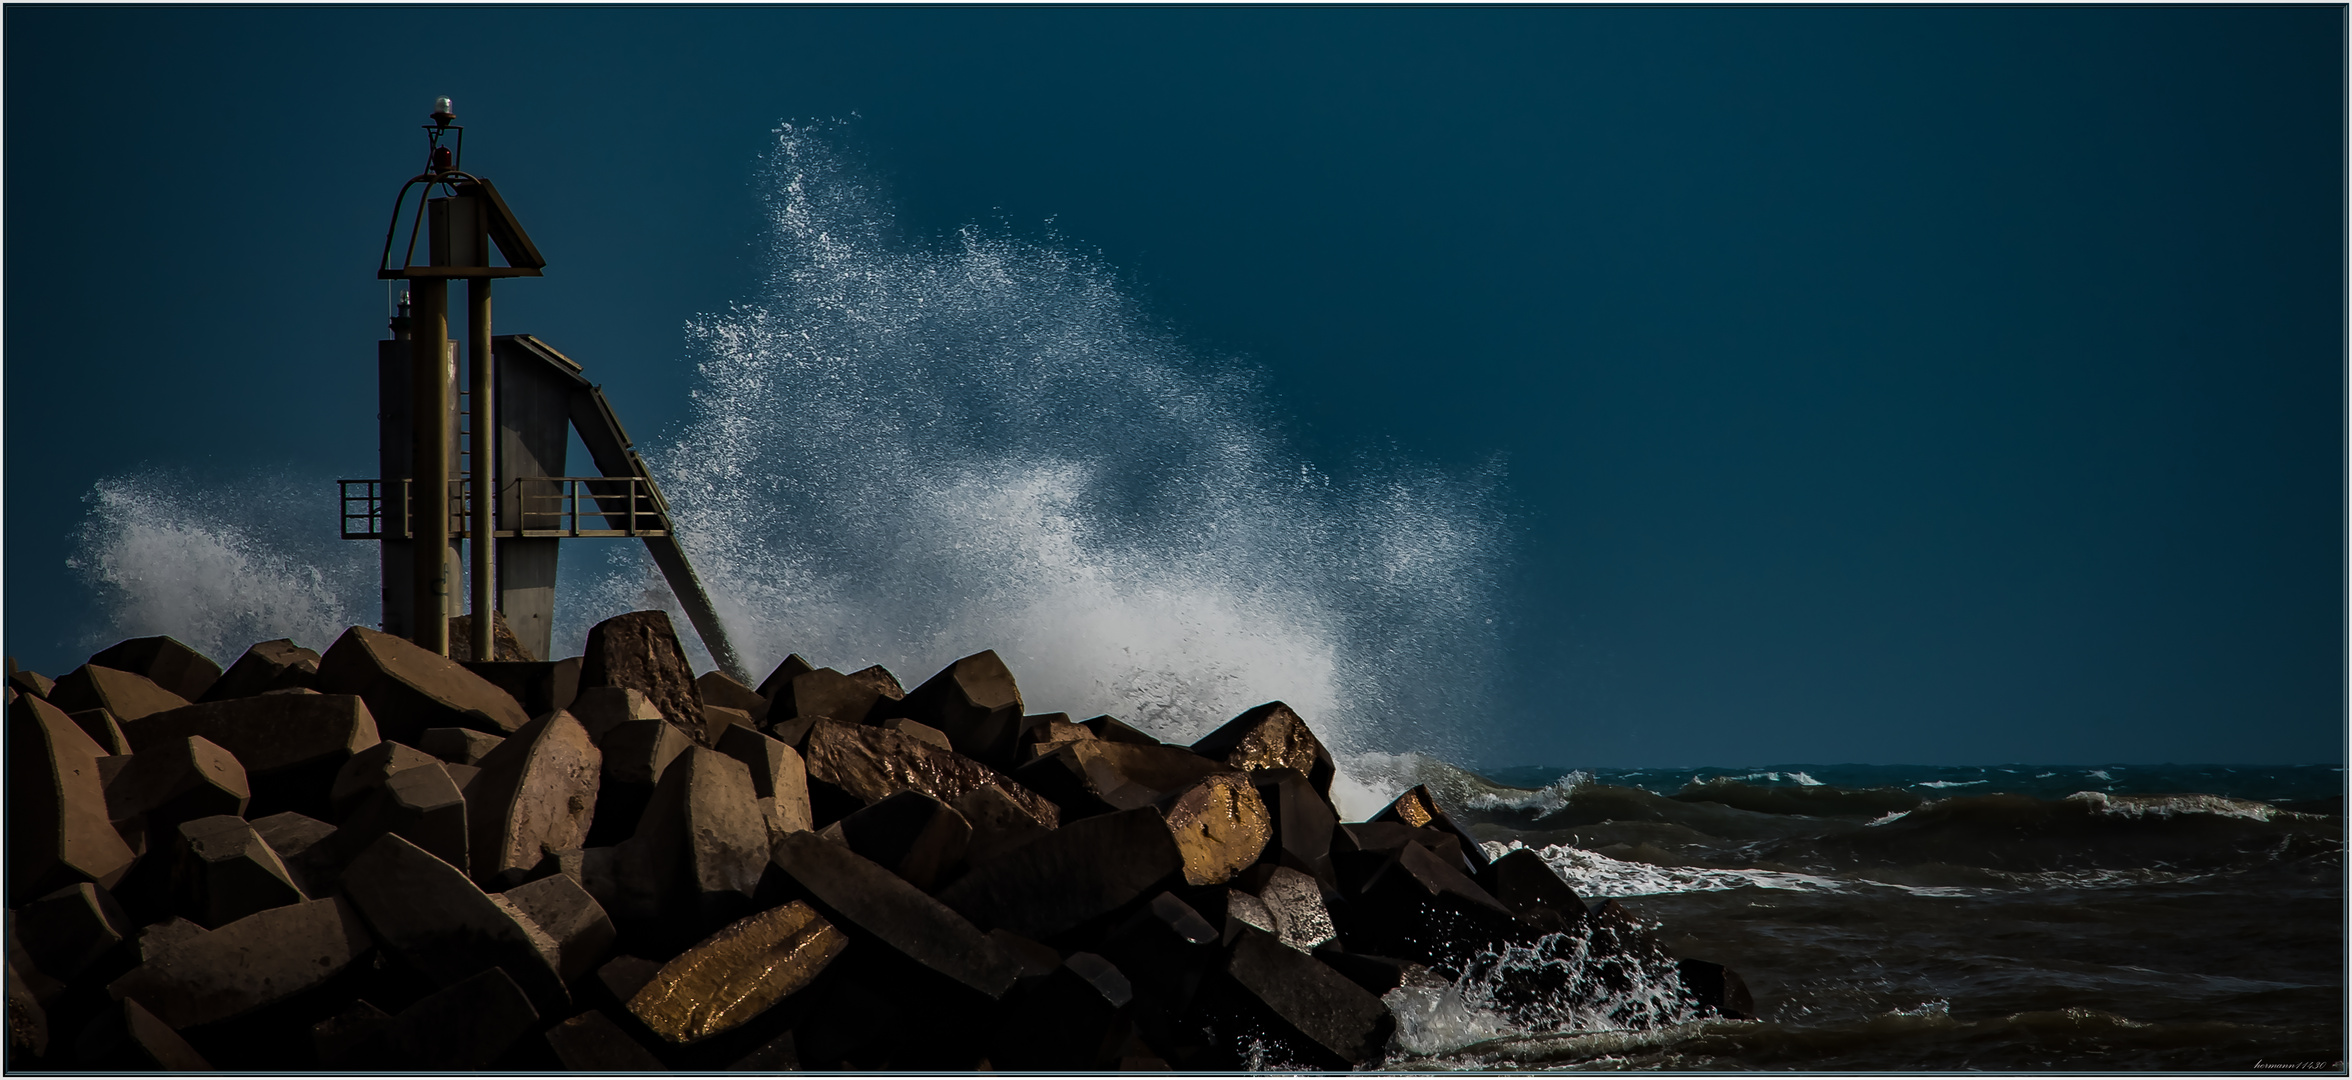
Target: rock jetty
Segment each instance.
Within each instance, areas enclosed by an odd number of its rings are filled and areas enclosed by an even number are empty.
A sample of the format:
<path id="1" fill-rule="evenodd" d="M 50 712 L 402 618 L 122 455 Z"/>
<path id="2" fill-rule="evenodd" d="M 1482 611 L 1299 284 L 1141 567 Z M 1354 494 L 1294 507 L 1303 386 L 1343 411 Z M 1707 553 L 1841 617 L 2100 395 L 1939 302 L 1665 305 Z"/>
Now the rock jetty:
<path id="1" fill-rule="evenodd" d="M 14 1070 L 1111 1070 L 1351 1069 L 1379 1064 L 1397 1024 L 1382 996 L 1403 983 L 1436 986 L 1507 954 L 1573 956 L 1591 978 L 1517 980 L 1522 998 L 1606 995 L 1611 972 L 1665 971 L 1690 1015 L 1752 1013 L 1736 972 L 1674 957 L 1612 902 L 1593 909 L 1530 851 L 1493 859 L 1419 787 L 1365 822 L 1341 822 L 1330 798 L 1336 763 L 1304 718 L 1279 701 L 1248 710 L 1190 746 L 1165 744 L 1113 718 L 1028 714 L 1014 676 L 993 651 L 964 657 L 910 689 L 880 666 L 847 673 L 790 657 L 755 688 L 689 667 L 666 614 L 645 610 L 598 624 L 581 658 L 462 663 L 354 626 L 320 654 L 283 640 L 259 643 L 223 668 L 168 636 L 122 641 L 54 680 L 8 664 L 7 1060 Z"/>

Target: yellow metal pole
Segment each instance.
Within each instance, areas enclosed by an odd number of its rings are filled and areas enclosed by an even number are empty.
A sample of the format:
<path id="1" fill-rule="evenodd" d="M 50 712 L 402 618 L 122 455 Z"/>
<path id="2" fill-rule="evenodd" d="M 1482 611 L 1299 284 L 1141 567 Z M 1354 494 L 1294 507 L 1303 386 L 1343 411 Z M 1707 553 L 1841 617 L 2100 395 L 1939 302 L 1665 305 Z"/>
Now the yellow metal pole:
<path id="1" fill-rule="evenodd" d="M 451 587 L 448 554 L 449 532 L 449 340 L 447 279 L 417 278 L 412 287 L 412 485 L 408 504 L 412 523 L 414 642 L 439 655 L 448 655 L 448 609 Z"/>
<path id="2" fill-rule="evenodd" d="M 491 342 L 491 279 L 474 277 L 467 282 L 471 417 L 472 510 L 469 549 L 471 568 L 471 660 L 488 661 L 495 659 L 494 538 L 497 496 L 493 458 L 497 432 L 493 402 L 493 364 Z"/>

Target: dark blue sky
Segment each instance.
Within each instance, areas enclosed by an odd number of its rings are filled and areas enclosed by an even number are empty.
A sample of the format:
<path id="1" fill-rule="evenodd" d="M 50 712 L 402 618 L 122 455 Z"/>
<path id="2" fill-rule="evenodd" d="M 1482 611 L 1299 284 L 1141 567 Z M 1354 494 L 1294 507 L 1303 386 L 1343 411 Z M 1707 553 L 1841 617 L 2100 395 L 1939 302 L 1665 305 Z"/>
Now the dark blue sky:
<path id="1" fill-rule="evenodd" d="M 372 476 L 373 353 L 384 297 L 369 265 L 432 95 L 450 94 L 470 129 L 469 165 L 495 178 L 552 261 L 548 278 L 500 289 L 500 328 L 589 343 L 640 441 L 685 417 L 682 323 L 745 295 L 760 276 L 758 161 L 778 121 L 836 117 L 916 237 L 977 224 L 1095 254 L 1194 351 L 1255 363 L 1306 453 L 1337 473 L 1368 452 L 1468 468 L 1503 455 L 1519 532 L 1508 580 L 1506 718 L 1477 717 L 1492 763 L 2342 761 L 2344 738 L 2344 10 L 2340 7 L 1313 9 L 156 9 L 9 7 L 6 11 L 5 648 L 44 672 L 73 667 L 98 616 L 91 591 L 63 568 L 92 483 L 149 466 L 231 477 L 261 466 Z"/>

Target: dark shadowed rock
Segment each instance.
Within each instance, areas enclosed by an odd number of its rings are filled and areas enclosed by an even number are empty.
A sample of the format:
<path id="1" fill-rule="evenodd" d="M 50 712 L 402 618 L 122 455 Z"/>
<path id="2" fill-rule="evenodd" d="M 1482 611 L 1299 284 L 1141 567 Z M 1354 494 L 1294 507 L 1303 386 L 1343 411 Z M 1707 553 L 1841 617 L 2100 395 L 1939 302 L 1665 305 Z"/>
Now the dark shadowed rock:
<path id="1" fill-rule="evenodd" d="M 700 735 L 706 728 L 700 696 L 686 658 L 666 612 L 651 610 L 628 613 L 603 621 L 590 630 L 581 672 L 581 687 L 633 687 L 644 693 L 669 721 L 691 735 Z"/>
<path id="2" fill-rule="evenodd" d="M 965 850 L 965 860 L 972 865 L 982 864 L 1048 833 L 1050 829 L 1039 821 L 1001 786 L 992 784 L 974 788 L 950 803 L 973 829 Z"/>
<path id="3" fill-rule="evenodd" d="M 107 755 L 120 755 L 132 753 L 134 749 L 113 714 L 105 709 L 91 709 L 67 714 Z"/>
<path id="4" fill-rule="evenodd" d="M 778 664 L 756 689 L 757 694 L 772 703 L 778 694 L 798 675 L 815 669 L 813 665 L 798 654 L 791 654 Z"/>
<path id="5" fill-rule="evenodd" d="M 46 1011 L 38 997 L 11 961 L 6 968 L 6 994 L 5 1013 L 7 1025 L 9 1066 L 16 1067 L 29 1056 L 38 1057 L 47 1054 L 49 1037 Z"/>
<path id="6" fill-rule="evenodd" d="M 28 695 L 19 695 L 8 707 L 9 890 L 18 904 L 86 880 L 109 890 L 122 881 L 136 857 L 110 821 L 106 797 L 99 778 L 97 745 L 57 707 Z"/>
<path id="7" fill-rule="evenodd" d="M 481 770 L 466 792 L 473 876 L 491 889 L 515 885 L 550 852 L 581 847 L 590 830 L 600 788 L 604 756 L 569 712 L 555 711 L 529 723 L 479 760 Z"/>
<path id="8" fill-rule="evenodd" d="M 351 756 L 380 742 L 374 716 L 362 699 L 353 695 L 275 694 L 189 706 L 124 724 L 125 733 L 137 753 L 163 741 L 194 736 L 208 740 L 233 754 L 245 770 L 252 792 L 251 810 L 261 815 L 287 809 L 318 815 L 330 810 L 318 797 L 332 787 L 332 779 Z"/>
<path id="9" fill-rule="evenodd" d="M 127 639 L 90 656 L 90 664 L 143 676 L 157 686 L 189 702 L 199 701 L 222 676 L 222 669 L 216 662 L 168 635 Z"/>
<path id="10" fill-rule="evenodd" d="M 163 952 L 181 943 L 211 932 L 192 920 L 176 916 L 140 929 L 136 939 L 136 949 L 139 960 L 143 963 L 154 959 Z"/>
<path id="11" fill-rule="evenodd" d="M 1191 745 L 1192 751 L 1224 762 L 1236 768 L 1251 771 L 1291 767 L 1306 777 L 1316 793 L 1328 801 L 1335 765 L 1332 757 L 1300 717 L 1284 703 L 1275 700 L 1251 709 Z"/>
<path id="12" fill-rule="evenodd" d="M 1012 675 L 992 649 L 960 659 L 906 695 L 898 713 L 946 733 L 958 752 L 996 768 L 1008 769 L 1016 765 L 1016 743 L 1024 718 L 1022 698 Z"/>
<path id="13" fill-rule="evenodd" d="M 1025 979 L 1006 999 L 1007 1011 L 1025 1018 L 1026 1022 L 996 1025 L 988 1059 L 997 1068 L 1016 1070 L 1100 1070 L 1113 1061 L 1128 1034 L 1124 1018 L 1135 996 L 1130 980 L 1112 963 L 1096 953 L 1079 951 L 1037 978 Z"/>
<path id="14" fill-rule="evenodd" d="M 1523 933 L 1523 925 L 1501 904 L 1458 869 L 1458 861 L 1439 856 L 1420 843 L 1408 843 L 1388 854 L 1335 915 L 1347 950 L 1395 957 L 1425 964 L 1449 978 L 1457 977 L 1468 958 L 1483 950 L 1491 950 Z"/>
<path id="15" fill-rule="evenodd" d="M 1222 883 L 1257 861 L 1271 838 L 1270 814 L 1254 788 L 1240 774 L 1222 773 L 1205 776 L 1196 783 L 1164 798 L 1158 805 L 1182 855 L 1182 872 L 1187 883 L 1196 886 Z"/>
<path id="16" fill-rule="evenodd" d="M 394 636 L 357 626 L 346 631 L 323 656 L 316 688 L 327 694 L 355 694 L 364 699 L 383 737 L 413 745 L 424 728 L 460 725 L 505 736 L 522 727 L 530 718 L 512 696 L 450 659 Z"/>
<path id="17" fill-rule="evenodd" d="M 615 848 L 588 848 L 582 882 L 622 926 L 659 920 L 675 927 L 709 926 L 731 921 L 748 909 L 768 858 L 769 832 L 757 804 L 749 771 L 740 761 L 701 747 L 689 747 L 663 775 L 633 835 Z"/>
<path id="18" fill-rule="evenodd" d="M 173 865 L 173 886 L 180 910 L 205 927 L 218 928 L 256 913 L 309 900 L 276 853 L 250 824 L 238 817 L 223 815 L 190 820 L 177 825 L 179 856 Z"/>
<path id="19" fill-rule="evenodd" d="M 510 888 L 499 895 L 547 935 L 557 945 L 559 973 L 568 985 L 586 976 L 602 963 L 616 940 L 616 930 L 608 915 L 587 891 L 565 874 L 556 874 Z"/>
<path id="20" fill-rule="evenodd" d="M 1403 983 L 1415 972 L 1426 972 L 1426 968 L 1414 962 L 1388 957 L 1348 952 L 1335 941 L 1315 949 L 1314 956 L 1376 996 L 1384 995 Z"/>
<path id="21" fill-rule="evenodd" d="M 1067 741 L 1012 773 L 1020 785 L 1044 795 L 1062 809 L 1065 820 L 1151 805 L 1173 793 L 1188 789 L 1210 775 L 1223 774 L 1240 777 L 1240 771 L 1180 747 L 1112 742 L 1090 738 Z"/>
<path id="22" fill-rule="evenodd" d="M 560 709 L 570 709 L 580 687 L 581 656 L 551 661 L 460 661 L 465 668 L 508 693 L 521 705 L 526 714 L 535 717 Z"/>
<path id="23" fill-rule="evenodd" d="M 998 950 L 972 923 L 886 869 L 843 846 L 820 839 L 811 832 L 784 836 L 775 846 L 774 863 L 821 906 L 832 923 L 867 936 L 917 964 L 991 998 L 1001 998 L 1018 975 L 1018 964 Z"/>
<path id="24" fill-rule="evenodd" d="M 333 891 L 341 870 L 341 857 L 330 840 L 337 831 L 334 825 L 298 813 L 286 812 L 253 819 L 253 828 L 277 855 L 297 886 L 309 897 L 323 896 Z"/>
<path id="25" fill-rule="evenodd" d="M 401 836 L 441 860 L 456 866 L 469 865 L 468 808 L 463 794 L 440 760 L 429 760 L 425 765 L 393 773 L 344 821 L 335 839 L 340 857 L 352 858 L 388 834 Z"/>
<path id="26" fill-rule="evenodd" d="M 54 680 L 33 671 L 18 669 L 14 669 L 13 664 L 7 678 L 7 685 L 13 689 L 45 700 L 54 688 Z"/>
<path id="27" fill-rule="evenodd" d="M 1313 876 L 1327 892 L 1339 889 L 1329 854 L 1338 816 L 1326 800 L 1315 791 L 1304 775 L 1288 768 L 1252 772 L 1252 780 L 1269 809 L 1274 834 L 1267 853 L 1269 860 Z"/>
<path id="28" fill-rule="evenodd" d="M 1085 721 L 1081 724 L 1100 740 L 1146 745 L 1159 745 L 1161 741 L 1109 715 L 1101 715 Z"/>
<path id="29" fill-rule="evenodd" d="M 107 1008 L 80 1036 L 76 1044 L 77 1064 L 84 1069 L 113 1072 L 156 1071 L 172 1072 L 211 1071 L 214 1067 L 175 1031 L 134 999 L 124 999 Z"/>
<path id="30" fill-rule="evenodd" d="M 1003 928 L 1041 941 L 1136 899 L 1183 870 L 1183 857 L 1160 812 L 1146 808 L 1075 821 L 976 867 L 941 891 L 939 900 L 981 928 Z"/>
<path id="31" fill-rule="evenodd" d="M 1465 872 L 1475 878 L 1484 877 L 1488 862 L 1477 840 L 1455 823 L 1438 805 L 1426 785 L 1417 785 L 1401 794 L 1387 807 L 1370 818 L 1370 822 L 1392 822 L 1418 828 L 1430 828 L 1453 835 L 1459 839 L 1465 863 Z"/>
<path id="32" fill-rule="evenodd" d="M 1588 906 L 1534 850 L 1519 847 L 1492 861 L 1488 876 L 1494 897 L 1541 933 L 1552 933 L 1581 928 L 1587 918 Z"/>
<path id="33" fill-rule="evenodd" d="M 479 765 L 482 758 L 504 741 L 503 737 L 467 728 L 428 728 L 420 733 L 418 748 L 450 764 Z"/>
<path id="34" fill-rule="evenodd" d="M 560 1022 L 545 1033 L 546 1041 L 565 1069 L 577 1072 L 667 1072 L 663 1063 L 601 1010 L 593 1010 Z"/>
<path id="35" fill-rule="evenodd" d="M 1128 976 L 1137 997 L 1135 1015 L 1137 1027 L 1152 1046 L 1176 1053 L 1198 1038 L 1198 1032 L 1181 1023 L 1205 975 L 1223 961 L 1217 930 L 1198 912 L 1170 893 L 1162 892 L 1107 933 L 1096 949 Z"/>
<path id="36" fill-rule="evenodd" d="M 728 730 L 736 728 L 756 731 L 750 714 L 744 710 L 706 703 L 703 708 L 705 725 L 701 743 L 714 748 Z"/>
<path id="37" fill-rule="evenodd" d="M 40 898 L 14 912 L 14 933 L 42 973 L 70 982 L 104 954 L 123 942 L 133 926 L 109 893 L 83 881 Z"/>
<path id="38" fill-rule="evenodd" d="M 399 742 L 379 742 L 351 755 L 340 767 L 329 790 L 328 803 L 331 814 L 339 820 L 347 817 L 367 801 L 392 776 L 404 771 L 437 763 L 437 758 Z"/>
<path id="39" fill-rule="evenodd" d="M 719 706 L 743 711 L 749 716 L 754 727 L 764 729 L 767 725 L 771 703 L 756 691 L 744 685 L 725 673 L 716 670 L 697 676 L 695 683 L 705 707 Z"/>
<path id="40" fill-rule="evenodd" d="M 492 612 L 493 656 L 489 662 L 526 663 L 536 660 L 522 644 L 509 625 L 502 612 Z M 448 635 L 450 657 L 461 661 L 470 661 L 474 655 L 472 629 L 473 617 L 469 614 L 450 617 Z"/>
<path id="41" fill-rule="evenodd" d="M 315 1057 L 320 1062 L 341 1062 L 350 1060 L 352 1047 L 360 1041 L 373 1035 L 393 1017 L 369 1001 L 358 1000 L 313 1025 L 310 1034 Z"/>
<path id="42" fill-rule="evenodd" d="M 808 904 L 796 901 L 736 921 L 667 962 L 627 1002 L 627 1009 L 647 1028 L 675 1045 L 696 1043 L 745 1025 L 789 996 L 809 986 L 848 945 L 848 937 L 816 913 Z"/>
<path id="43" fill-rule="evenodd" d="M 289 639 L 277 639 L 252 645 L 200 697 L 191 700 L 201 703 L 256 696 L 273 690 L 314 687 L 321 658 L 317 652 L 296 645 Z"/>
<path id="44" fill-rule="evenodd" d="M 157 713 L 186 706 L 189 702 L 141 675 L 96 665 L 85 665 L 60 678 L 47 697 L 50 702 L 68 713 L 101 708 L 107 709 L 121 722 L 135 721 Z"/>
<path id="45" fill-rule="evenodd" d="M 821 717 L 852 724 L 866 723 L 885 697 L 872 681 L 856 679 L 830 668 L 820 668 L 798 674 L 780 688 L 767 714 L 772 724 L 790 720 Z"/>
<path id="46" fill-rule="evenodd" d="M 853 806 L 869 805 L 902 790 L 915 790 L 950 804 L 977 787 L 996 784 L 1038 822 L 1050 828 L 1059 823 L 1059 811 L 1044 798 L 1006 781 L 985 764 L 899 733 L 872 727 L 819 720 L 811 727 L 803 751 L 813 803 L 820 801 L 826 787 Z M 819 821 L 829 820 L 822 806 L 815 811 Z M 833 819 L 847 812 L 846 808 L 832 814 Z"/>
<path id="47" fill-rule="evenodd" d="M 415 968 L 438 985 L 449 986 L 491 967 L 502 967 L 539 1003 L 559 1009 L 569 1003 L 560 978 L 561 948 L 509 901 L 484 893 L 460 870 L 397 835 L 386 835 L 350 863 L 342 878 L 343 891 L 385 948 L 402 954 Z"/>
<path id="48" fill-rule="evenodd" d="M 144 818 L 153 844 L 168 844 L 173 830 L 183 821 L 215 815 L 242 816 L 248 807 L 250 791 L 245 771 L 230 752 L 199 736 L 151 743 L 117 774 L 107 790 L 108 814 L 115 821 Z"/>
<path id="49" fill-rule="evenodd" d="M 1738 972 L 1722 965 L 1695 959 L 1678 960 L 1677 970 L 1681 982 L 1701 1007 L 1729 1019 L 1750 1019 L 1756 1016 L 1752 995 Z"/>
<path id="50" fill-rule="evenodd" d="M 664 720 L 663 714 L 643 692 L 631 687 L 589 687 L 581 690 L 567 709 L 600 746 L 608 733 L 622 724 L 633 721 Z"/>
<path id="51" fill-rule="evenodd" d="M 1251 927 L 1242 931 L 1233 943 L 1226 968 L 1227 975 L 1266 1009 L 1351 1068 L 1378 1056 L 1394 1028 L 1394 1019 L 1380 999 L 1311 956 L 1280 944 L 1273 936 Z"/>
<path id="52" fill-rule="evenodd" d="M 1065 712 L 1024 717 L 1022 730 L 1017 737 L 1018 761 L 1024 764 L 1048 753 L 1069 742 L 1080 740 L 1094 740 L 1096 736 L 1092 730 L 1071 721 Z"/>
<path id="53" fill-rule="evenodd" d="M 917 888 L 929 892 L 961 861 L 973 828 L 957 811 L 930 796 L 914 791 L 904 791 L 853 813 L 835 824 L 850 849 L 899 875 Z"/>
<path id="54" fill-rule="evenodd" d="M 341 898 L 329 898 L 262 911 L 169 947 L 107 986 L 114 999 L 136 999 L 175 1031 L 228 1019 L 291 997 L 321 984 L 361 957 L 372 943 L 359 918 Z"/>
<path id="55" fill-rule="evenodd" d="M 474 1071 L 485 1069 L 535 1028 L 539 1015 L 529 997 L 506 971 L 494 966 L 426 996 L 394 1017 L 358 1027 L 340 1037 L 333 1059 L 321 1062 L 331 1069 Z"/>

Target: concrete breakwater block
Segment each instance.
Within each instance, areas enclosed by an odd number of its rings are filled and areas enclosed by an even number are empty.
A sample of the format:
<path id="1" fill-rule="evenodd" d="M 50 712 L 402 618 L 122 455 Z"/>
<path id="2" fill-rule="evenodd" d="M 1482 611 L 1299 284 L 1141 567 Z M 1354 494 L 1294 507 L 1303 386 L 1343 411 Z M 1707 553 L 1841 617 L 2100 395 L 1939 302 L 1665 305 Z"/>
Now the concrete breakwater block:
<path id="1" fill-rule="evenodd" d="M 1378 1066 L 1394 1024 L 1379 996 L 1398 986 L 1460 979 L 1506 949 L 1549 965 L 1512 983 L 1520 997 L 1585 993 L 1667 973 L 1702 1015 L 1752 1016 L 1755 1005 L 1737 971 L 1666 953 L 1656 933 L 1614 902 L 1594 912 L 1531 851 L 1489 860 L 1426 788 L 1403 791 L 1373 821 L 1341 823 L 1328 798 L 1330 756 L 1303 719 L 1279 701 L 1250 709 L 1191 746 L 1165 744 L 1113 718 L 1030 713 L 998 655 L 975 652 L 907 691 L 879 665 L 844 674 L 789 656 L 755 692 L 714 671 L 690 679 L 666 621 L 640 612 L 608 623 L 577 661 L 464 666 L 358 627 L 319 657 L 286 641 L 258 643 L 201 690 L 202 659 L 163 638 L 124 643 L 69 680 L 49 685 L 18 671 L 9 686 L 8 1066 L 44 1070 L 336 1069 L 677 1071 L 1238 1069 L 1271 1061 L 1332 1070 Z"/>
<path id="2" fill-rule="evenodd" d="M 90 664 L 142 676 L 160 688 L 190 702 L 201 700 L 223 674 L 220 664 L 175 639 L 164 635 L 124 640 L 89 657 Z"/>

